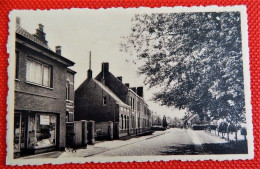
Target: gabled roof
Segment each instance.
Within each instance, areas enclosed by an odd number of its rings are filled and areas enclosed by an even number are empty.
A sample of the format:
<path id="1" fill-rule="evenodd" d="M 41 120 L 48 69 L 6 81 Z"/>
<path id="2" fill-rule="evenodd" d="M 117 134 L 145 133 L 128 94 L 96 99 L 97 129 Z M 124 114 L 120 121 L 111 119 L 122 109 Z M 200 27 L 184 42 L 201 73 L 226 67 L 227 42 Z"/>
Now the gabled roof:
<path id="1" fill-rule="evenodd" d="M 118 104 L 125 107 L 130 107 L 130 106 L 126 104 L 114 93 L 112 92 L 114 91 L 112 91 L 106 86 L 102 84 L 102 83 L 95 79 L 91 79 L 98 85 L 112 97 L 116 102 Z"/>
<path id="2" fill-rule="evenodd" d="M 47 49 L 53 51 L 48 47 L 49 46 L 43 43 L 43 42 L 33 35 L 28 32 L 20 26 L 18 25 L 16 25 L 16 33 L 20 34 L 21 36 L 25 37 L 30 40 Z"/>

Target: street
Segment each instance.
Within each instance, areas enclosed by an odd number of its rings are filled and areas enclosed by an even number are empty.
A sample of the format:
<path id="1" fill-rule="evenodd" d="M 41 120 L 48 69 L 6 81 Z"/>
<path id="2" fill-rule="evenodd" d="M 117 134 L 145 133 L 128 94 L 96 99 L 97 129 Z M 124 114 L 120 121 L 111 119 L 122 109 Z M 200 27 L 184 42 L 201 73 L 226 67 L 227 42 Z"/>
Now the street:
<path id="1" fill-rule="evenodd" d="M 176 128 L 172 128 L 164 131 L 155 131 L 153 134 L 144 136 L 138 136 L 131 138 L 127 138 L 119 140 L 105 141 L 96 142 L 94 145 L 88 145 L 87 149 L 79 149 L 75 152 L 68 151 L 64 152 L 59 152 L 59 151 L 24 157 L 22 157 L 26 159 L 35 158 L 52 158 L 75 157 L 98 157 L 121 156 L 136 156 L 169 155 L 194 155 L 198 154 L 202 155 L 211 154 L 242 154 L 247 153 L 247 144 L 244 140 L 237 143 L 230 143 L 224 139 L 222 139 L 218 136 L 209 133 L 203 130 L 182 129 Z"/>
<path id="2" fill-rule="evenodd" d="M 218 138 L 220 137 L 210 135 L 203 130 L 204 131 L 196 131 L 189 129 L 183 129 L 174 128 L 164 131 L 157 131 L 151 136 L 149 136 L 144 139 L 137 142 L 113 149 L 94 155 L 95 156 L 128 156 L 135 155 L 139 156 L 146 155 L 162 155 L 171 154 L 170 150 L 174 147 L 179 147 L 180 151 L 183 147 L 193 145 L 199 146 L 203 144 L 218 143 L 225 143 L 227 142 L 223 139 Z M 189 152 L 185 152 L 181 151 L 182 154 L 189 154 Z M 171 152 L 174 154 L 177 152 Z M 191 151 L 193 150 L 188 150 Z"/>

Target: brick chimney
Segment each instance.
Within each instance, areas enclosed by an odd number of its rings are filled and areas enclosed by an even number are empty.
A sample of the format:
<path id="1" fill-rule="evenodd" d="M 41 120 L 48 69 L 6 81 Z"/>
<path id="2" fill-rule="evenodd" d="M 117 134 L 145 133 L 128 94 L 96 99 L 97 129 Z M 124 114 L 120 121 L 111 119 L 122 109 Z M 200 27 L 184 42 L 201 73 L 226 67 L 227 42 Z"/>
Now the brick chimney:
<path id="1" fill-rule="evenodd" d="M 129 83 L 125 83 L 125 84 L 129 89 L 130 84 Z"/>
<path id="2" fill-rule="evenodd" d="M 56 49 L 56 53 L 60 55 L 61 55 L 61 48 L 63 47 L 59 46 L 56 46 L 55 49 Z"/>
<path id="3" fill-rule="evenodd" d="M 107 72 L 109 71 L 109 63 L 107 62 L 103 62 L 102 65 L 102 71 Z"/>
<path id="4" fill-rule="evenodd" d="M 120 76 L 118 77 L 116 78 L 122 82 L 122 76 Z"/>
<path id="5" fill-rule="evenodd" d="M 143 87 L 137 87 L 137 94 L 141 97 L 143 97 Z"/>
<path id="6" fill-rule="evenodd" d="M 46 45 L 48 44 L 48 43 L 45 38 L 46 33 L 45 35 L 43 28 L 45 27 L 41 24 L 39 24 L 39 27 L 40 28 L 36 29 L 36 33 L 33 35 L 35 36 Z"/>

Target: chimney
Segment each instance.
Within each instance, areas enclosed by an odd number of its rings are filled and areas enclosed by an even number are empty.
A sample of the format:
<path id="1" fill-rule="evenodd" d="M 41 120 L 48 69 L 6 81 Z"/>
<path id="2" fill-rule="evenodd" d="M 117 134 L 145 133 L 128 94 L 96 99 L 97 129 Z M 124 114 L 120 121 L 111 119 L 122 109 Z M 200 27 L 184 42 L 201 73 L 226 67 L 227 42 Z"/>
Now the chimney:
<path id="1" fill-rule="evenodd" d="M 63 47 L 59 46 L 54 47 L 56 48 L 56 53 L 60 55 L 61 55 L 61 48 Z"/>
<path id="2" fill-rule="evenodd" d="M 118 77 L 116 78 L 122 82 L 122 76 L 120 76 Z"/>
<path id="3" fill-rule="evenodd" d="M 35 36 L 46 45 L 47 45 L 48 42 L 46 41 L 45 36 L 46 35 L 43 30 L 44 26 L 41 24 L 39 24 L 39 28 L 37 30 L 36 28 L 36 33 L 33 35 Z"/>
<path id="4" fill-rule="evenodd" d="M 90 50 L 89 57 L 89 70 L 87 72 L 88 76 L 87 74 L 88 77 L 86 78 L 91 79 L 92 78 L 92 74 L 91 65 L 91 52 Z"/>
<path id="5" fill-rule="evenodd" d="M 130 84 L 129 83 L 125 83 L 125 84 L 129 89 Z"/>
<path id="6" fill-rule="evenodd" d="M 143 97 L 143 87 L 137 87 L 137 94 L 141 97 Z"/>
<path id="7" fill-rule="evenodd" d="M 131 87 L 133 88 L 129 88 L 132 90 L 136 93 L 136 87 Z"/>
<path id="8" fill-rule="evenodd" d="M 16 17 L 16 25 L 20 26 L 21 19 L 19 18 L 21 17 Z"/>
<path id="9" fill-rule="evenodd" d="M 107 72 L 109 71 L 109 63 L 107 62 L 103 62 L 102 65 L 102 71 Z"/>
<path id="10" fill-rule="evenodd" d="M 86 78 L 91 79 L 92 77 L 92 70 L 90 69 L 87 71 L 88 77 Z"/>

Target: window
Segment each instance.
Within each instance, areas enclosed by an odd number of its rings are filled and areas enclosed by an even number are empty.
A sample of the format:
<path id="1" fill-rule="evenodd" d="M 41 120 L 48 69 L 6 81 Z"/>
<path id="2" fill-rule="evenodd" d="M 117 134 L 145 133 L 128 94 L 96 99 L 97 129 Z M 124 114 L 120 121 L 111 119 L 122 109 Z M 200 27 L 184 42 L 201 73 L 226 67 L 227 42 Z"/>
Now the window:
<path id="1" fill-rule="evenodd" d="M 17 51 L 16 50 L 15 55 L 16 69 L 15 74 L 15 78 L 18 79 L 19 79 L 19 52 Z"/>
<path id="2" fill-rule="evenodd" d="M 125 130 L 127 126 L 127 119 L 125 114 L 124 118 L 125 122 Z"/>
<path id="3" fill-rule="evenodd" d="M 27 59 L 26 64 L 26 81 L 30 82 L 44 86 L 49 87 L 51 87 L 51 67 L 40 62 L 29 59 Z"/>
<path id="4" fill-rule="evenodd" d="M 70 85 L 68 80 L 66 83 L 66 100 L 69 100 L 70 98 Z"/>
<path id="5" fill-rule="evenodd" d="M 107 99 L 105 95 L 103 98 L 103 105 L 104 107 L 107 103 Z"/>
<path id="6" fill-rule="evenodd" d="M 19 113 L 15 113 L 14 118 L 14 151 L 20 151 L 20 147 L 21 133 L 21 114 Z"/>
<path id="7" fill-rule="evenodd" d="M 123 130 L 124 122 L 123 113 L 122 115 L 121 113 L 121 127 Z"/>
<path id="8" fill-rule="evenodd" d="M 39 148 L 51 146 L 56 145 L 56 128 L 57 120 L 56 115 L 38 114 L 36 114 L 36 121 L 35 119 L 36 125 L 36 137 L 35 139 L 31 139 L 31 143 L 35 148 Z"/>
<path id="9" fill-rule="evenodd" d="M 133 97 L 133 111 L 135 108 L 135 99 Z"/>

